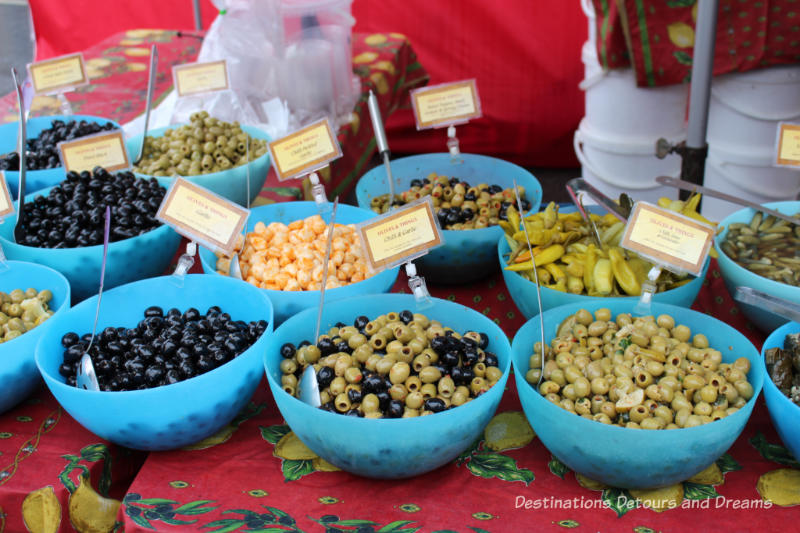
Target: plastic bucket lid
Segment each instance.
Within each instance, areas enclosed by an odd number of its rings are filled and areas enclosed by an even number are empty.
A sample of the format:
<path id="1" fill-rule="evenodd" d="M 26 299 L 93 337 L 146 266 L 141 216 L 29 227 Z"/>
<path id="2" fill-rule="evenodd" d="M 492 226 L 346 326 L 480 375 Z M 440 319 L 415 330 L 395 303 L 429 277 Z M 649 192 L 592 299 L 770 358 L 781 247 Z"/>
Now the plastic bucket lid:
<path id="1" fill-rule="evenodd" d="M 712 145 L 709 149 L 706 165 L 706 170 L 712 170 L 724 178 L 726 183 L 730 184 L 742 191 L 752 195 L 756 198 L 779 199 L 790 199 L 796 197 L 800 190 L 800 171 L 772 166 L 772 153 L 768 151 L 747 150 L 741 149 L 734 150 L 728 149 L 722 145 Z"/>
<path id="2" fill-rule="evenodd" d="M 750 72 L 729 74 L 715 78 L 712 84 L 712 106 L 717 102 L 730 108 L 741 114 L 754 119 L 772 121 L 789 120 L 800 116 L 800 65 L 755 70 Z"/>

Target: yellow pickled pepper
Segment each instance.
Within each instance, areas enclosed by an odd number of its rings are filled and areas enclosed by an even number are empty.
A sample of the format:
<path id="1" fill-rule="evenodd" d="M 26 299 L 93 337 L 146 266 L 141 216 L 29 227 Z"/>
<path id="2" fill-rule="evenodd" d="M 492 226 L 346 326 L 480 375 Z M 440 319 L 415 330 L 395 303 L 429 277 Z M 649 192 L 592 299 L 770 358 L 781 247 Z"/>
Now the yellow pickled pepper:
<path id="1" fill-rule="evenodd" d="M 608 252 L 614 277 L 619 285 L 626 294 L 634 296 L 638 296 L 641 292 L 641 286 L 634 271 L 626 261 L 621 249 L 615 247 L 608 250 Z"/>
<path id="2" fill-rule="evenodd" d="M 605 295 L 611 294 L 613 287 L 613 273 L 610 259 L 604 258 L 597 258 L 593 271 L 593 275 L 594 291 L 596 294 Z"/>
<path id="3" fill-rule="evenodd" d="M 588 244 L 585 254 L 585 259 L 583 267 L 584 272 L 583 281 L 587 293 L 593 293 L 595 290 L 594 275 L 594 271 L 597 258 L 597 252 L 594 244 Z"/>

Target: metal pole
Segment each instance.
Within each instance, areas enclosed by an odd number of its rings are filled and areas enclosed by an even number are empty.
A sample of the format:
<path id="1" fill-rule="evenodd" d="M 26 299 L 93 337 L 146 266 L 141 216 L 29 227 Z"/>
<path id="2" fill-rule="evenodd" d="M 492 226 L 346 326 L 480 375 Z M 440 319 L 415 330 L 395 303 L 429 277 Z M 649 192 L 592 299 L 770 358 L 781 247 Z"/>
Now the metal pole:
<path id="1" fill-rule="evenodd" d="M 699 0 L 695 36 L 690 91 L 686 152 L 683 156 L 681 175 L 684 180 L 701 185 L 703 184 L 704 169 L 708 148 L 706 141 L 708 114 L 713 67 L 718 6 L 718 0 Z"/>
<path id="2" fill-rule="evenodd" d="M 200 0 L 193 0 L 193 7 L 195 27 L 196 31 L 202 31 L 203 27 L 202 24 L 202 20 Z"/>

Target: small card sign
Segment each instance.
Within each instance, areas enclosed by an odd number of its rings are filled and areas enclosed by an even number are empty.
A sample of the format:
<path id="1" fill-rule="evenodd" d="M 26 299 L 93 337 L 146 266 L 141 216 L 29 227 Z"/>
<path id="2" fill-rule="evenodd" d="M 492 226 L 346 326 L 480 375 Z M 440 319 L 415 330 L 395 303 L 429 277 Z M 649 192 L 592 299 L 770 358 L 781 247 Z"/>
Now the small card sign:
<path id="1" fill-rule="evenodd" d="M 111 172 L 131 167 L 124 139 L 122 130 L 114 130 L 84 137 L 71 141 L 65 141 L 58 144 L 61 162 L 66 172 L 73 171 L 79 172 L 85 170 L 91 170 L 98 165 Z"/>
<path id="2" fill-rule="evenodd" d="M 444 243 L 435 215 L 431 198 L 427 196 L 401 208 L 397 208 L 386 215 L 369 220 L 357 226 L 364 247 L 370 268 L 375 272 L 409 261 L 426 253 L 431 249 Z"/>
<path id="3" fill-rule="evenodd" d="M 75 53 L 28 64 L 27 66 L 34 90 L 38 94 L 48 94 L 68 91 L 90 83 L 86 70 L 82 53 Z"/>
<path id="4" fill-rule="evenodd" d="M 342 153 L 339 143 L 328 119 L 324 118 L 275 141 L 268 143 L 269 150 L 280 182 L 309 173 L 324 167 L 331 161 L 341 157 Z"/>
<path id="5" fill-rule="evenodd" d="M 696 276 L 702 271 L 715 234 L 713 227 L 672 211 L 644 202 L 637 202 L 629 218 L 621 243 L 623 248 L 633 251 L 657 264 L 677 273 L 687 272 Z"/>
<path id="6" fill-rule="evenodd" d="M 800 124 L 779 123 L 778 128 L 776 146 L 777 156 L 775 166 L 800 167 Z"/>
<path id="7" fill-rule="evenodd" d="M 219 61 L 185 64 L 173 67 L 173 77 L 178 96 L 188 96 L 203 93 L 219 91 L 229 89 L 229 84 L 226 60 L 219 60 Z"/>
<path id="8" fill-rule="evenodd" d="M 248 210 L 204 188 L 179 177 L 175 177 L 156 215 L 157 219 L 173 227 L 176 232 L 211 249 L 228 255 L 232 254 L 249 215 Z"/>
<path id="9" fill-rule="evenodd" d="M 10 192 L 8 187 L 4 172 L 0 170 L 0 220 L 14 213 L 15 212 L 15 208 L 11 198 Z"/>
<path id="10" fill-rule="evenodd" d="M 410 91 L 411 100 L 418 130 L 464 123 L 471 119 L 482 117 L 481 107 L 475 79 L 468 80 L 431 86 Z"/>

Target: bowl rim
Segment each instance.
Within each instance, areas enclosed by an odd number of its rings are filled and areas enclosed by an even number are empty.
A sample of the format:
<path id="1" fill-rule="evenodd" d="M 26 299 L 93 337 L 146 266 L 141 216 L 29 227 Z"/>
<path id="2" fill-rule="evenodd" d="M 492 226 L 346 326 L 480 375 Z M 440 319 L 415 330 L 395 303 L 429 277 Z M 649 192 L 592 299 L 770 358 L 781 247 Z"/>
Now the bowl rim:
<path id="1" fill-rule="evenodd" d="M 62 248 L 44 248 L 28 246 L 6 238 L 0 231 L 0 245 L 10 245 L 20 247 L 29 250 L 38 250 L 43 252 L 54 252 L 58 254 L 64 254 L 78 250 L 83 250 L 92 252 L 102 249 L 103 244 L 82 247 Z M 121 240 L 109 242 L 109 249 L 113 246 L 132 241 L 138 238 L 156 234 L 156 232 L 161 231 L 167 233 L 174 231 L 168 224 L 161 222 L 161 224 L 142 234 L 131 237 Z M 50 187 L 42 189 L 26 194 L 25 201 L 26 204 L 33 202 L 36 196 L 47 196 L 52 189 L 61 184 L 57 184 Z M 19 201 L 18 199 L 13 202 L 15 209 L 18 209 Z M 148 178 L 136 178 L 139 179 L 150 179 Z"/>
<path id="2" fill-rule="evenodd" d="M 542 184 L 535 175 L 523 167 L 512 162 L 504 159 L 482 154 L 462 153 L 459 155 L 466 160 L 484 161 L 495 160 L 518 168 L 532 178 L 536 185 L 536 206 L 531 199 L 531 207 L 525 214 L 529 214 L 535 210 L 538 210 L 542 203 L 543 193 Z M 433 156 L 450 157 L 450 154 L 446 152 L 431 152 L 433 153 L 416 154 L 394 159 L 392 163 L 397 163 L 419 159 L 425 159 Z M 455 230 L 439 229 L 445 236 L 463 235 L 465 231 L 474 232 L 500 229 L 500 225 L 495 225 L 482 228 L 475 228 L 464 230 Z M 362 174 L 355 186 L 357 206 L 363 209 L 371 210 L 369 207 L 362 207 L 360 203 L 359 185 L 363 179 L 369 175 L 378 173 L 383 167 L 379 165 Z M 526 187 L 526 197 L 528 192 Z M 375 214 L 377 217 L 382 215 Z M 396 176 L 394 181 L 397 182 Z"/>
<path id="3" fill-rule="evenodd" d="M 429 416 L 440 415 L 451 417 L 459 415 L 458 407 L 464 407 L 484 398 L 489 401 L 487 394 L 490 391 L 500 391 L 493 393 L 498 395 L 497 403 L 501 402 L 508 378 L 511 372 L 513 355 L 511 347 L 511 343 L 503 330 L 489 318 L 469 307 L 448 300 L 432 297 L 433 300 L 448 307 L 459 306 L 487 320 L 500 333 L 508 346 L 507 359 L 502 369 L 503 373 L 500 379 L 487 392 L 465 404 Z M 275 380 L 268 366 L 269 349 L 262 354 L 262 361 L 269 386 L 274 396 L 278 396 L 307 413 L 317 413 L 321 416 L 338 417 L 329 420 L 334 421 L 339 420 L 342 414 L 332 413 L 311 406 L 284 391 L 280 383 Z M 422 424 L 431 422 L 423 422 L 428 416 L 407 418 L 390 418 L 370 419 L 359 417 L 352 417 L 352 424 Z M 364 299 L 377 296 L 388 297 L 399 300 L 413 300 L 413 295 L 401 293 L 386 293 L 379 295 L 362 295 L 331 302 L 330 306 L 352 305 L 353 300 Z M 274 333 L 292 320 L 299 321 L 306 318 L 295 318 L 301 315 L 306 315 L 310 317 L 317 312 L 317 308 L 310 308 L 302 311 L 289 318 L 276 328 Z M 276 337 L 272 337 L 271 342 L 276 342 Z M 445 420 L 442 416 L 435 420 Z"/>
<path id="4" fill-rule="evenodd" d="M 267 303 L 266 307 L 269 311 L 268 328 L 248 349 L 232 360 L 207 372 L 173 384 L 139 390 L 119 391 L 96 391 L 86 390 L 71 386 L 60 379 L 57 369 L 53 370 L 45 366 L 41 360 L 40 351 L 44 345 L 42 341 L 44 334 L 37 343 L 35 351 L 35 358 L 36 366 L 49 387 L 54 387 L 58 390 L 69 393 L 75 391 L 79 394 L 88 394 L 87 398 L 98 400 L 111 397 L 118 398 L 131 398 L 138 395 L 156 394 L 170 386 L 170 391 L 180 392 L 183 388 L 187 393 L 190 388 L 211 384 L 214 376 L 209 375 L 231 363 L 239 362 L 238 366 L 244 365 L 243 361 L 253 358 L 257 352 L 252 350 L 258 342 L 267 342 L 274 329 L 274 310 L 271 300 L 264 294 L 258 293 L 260 298 Z M 84 306 L 92 309 L 96 308 L 98 295 L 94 295 L 67 309 L 57 320 L 61 321 L 69 312 L 82 312 Z M 131 285 L 153 283 L 157 280 L 169 280 L 172 275 L 147 278 L 112 288 L 105 292 L 106 294 L 121 288 L 127 288 Z M 196 276 L 199 281 L 205 274 L 187 274 L 187 276 Z M 239 280 L 230 279 L 221 283 L 233 283 L 238 284 Z M 247 358 L 243 357 L 247 351 L 253 351 Z M 51 326 L 57 326 L 59 322 L 54 322 Z"/>
<path id="5" fill-rule="evenodd" d="M 725 269 L 730 269 L 735 275 L 755 277 L 763 287 L 776 294 L 780 294 L 780 291 L 788 291 L 794 296 L 800 298 L 800 287 L 778 282 L 759 275 L 743 267 L 728 256 L 721 247 L 723 240 L 727 235 L 732 218 L 741 216 L 748 211 L 754 213 L 758 211 L 749 207 L 745 207 L 730 214 L 717 224 L 721 231 L 715 235 L 714 242 L 714 246 L 719 256 L 718 262 L 723 273 L 723 278 L 730 278 L 724 275 Z M 798 214 L 800 214 L 800 200 L 782 201 L 764 203 L 763 206 L 783 212 L 783 209 L 787 209 L 791 207 L 795 207 Z"/>
<path id="6" fill-rule="evenodd" d="M 282 208 L 290 208 L 292 205 L 303 204 L 303 206 L 316 206 L 315 202 L 311 201 L 292 201 L 288 202 L 277 202 L 258 206 L 251 208 L 247 223 L 248 227 L 251 221 L 256 219 L 255 214 L 263 212 L 270 212 Z M 214 257 L 214 252 L 201 245 L 198 254 L 204 274 L 228 277 L 218 273 L 206 259 L 206 257 Z M 385 269 L 375 273 L 369 277 L 363 280 L 343 286 L 328 289 L 324 292 L 337 291 L 356 286 L 360 283 L 373 279 L 390 272 L 395 272 L 394 279 L 398 278 L 400 265 L 394 267 Z M 314 297 L 319 297 L 320 290 L 289 291 L 269 289 L 258 287 L 256 288 L 269 294 L 276 294 L 285 295 L 288 297 L 300 295 L 310 295 Z M 360 207 L 347 204 L 340 204 L 340 208 L 346 206 L 347 209 L 354 209 L 365 212 L 370 211 Z M 255 221 L 257 222 L 265 222 L 264 218 Z M 279 222 L 276 220 L 271 220 L 268 222 Z"/>
<path id="7" fill-rule="evenodd" d="M 545 399 L 533 386 L 526 381 L 524 376 L 528 369 L 517 368 L 514 355 L 515 351 L 514 346 L 520 332 L 525 328 L 533 329 L 539 326 L 539 320 L 538 315 L 528 320 L 519 328 L 512 341 L 511 355 L 518 392 L 521 398 L 523 386 L 530 388 L 530 394 L 537 404 L 547 404 L 548 408 L 557 409 L 580 420 L 577 424 L 593 424 L 584 426 L 590 428 L 597 428 L 602 426 L 612 431 L 625 432 L 631 436 L 636 431 L 645 431 L 640 434 L 661 438 L 676 434 L 667 432 L 676 430 L 689 431 L 697 430 L 706 432 L 713 430 L 713 422 L 689 428 L 678 428 L 654 430 L 644 430 L 619 426 L 615 424 L 603 424 L 594 420 L 590 420 L 569 412 Z M 707 317 L 720 323 L 729 330 L 727 333 L 735 332 L 752 348 L 752 352 L 757 359 L 759 352 L 746 336 L 728 324 L 710 315 L 688 308 L 660 302 L 653 302 L 652 305 L 656 307 L 663 307 L 665 312 L 677 311 L 690 313 Z M 744 413 L 746 409 L 750 411 L 743 424 L 743 429 L 750 417 L 763 387 L 766 378 L 759 367 L 756 376 L 758 383 L 753 384 L 753 395 L 742 408 L 725 418 L 725 420 L 739 413 Z M 571 309 L 575 309 L 570 314 L 583 306 L 579 303 L 570 303 L 545 310 L 545 314 L 551 311 L 553 315 L 561 315 Z M 758 365 L 751 365 L 752 372 Z"/>
<path id="8" fill-rule="evenodd" d="M 244 167 L 250 165 L 269 163 L 270 159 L 270 153 L 268 149 L 264 154 L 254 159 L 245 165 L 241 165 L 217 172 L 197 175 L 196 176 L 182 175 L 176 176 L 184 179 L 211 179 L 215 177 L 219 177 L 227 173 Z M 240 128 L 249 135 L 253 135 L 247 129 L 260 134 L 264 137 L 256 137 L 261 140 L 265 140 L 268 143 L 272 141 L 272 136 L 265 131 L 257 127 L 240 123 Z M 169 129 L 175 129 L 188 124 L 171 124 L 171 125 L 147 131 L 149 136 L 156 137 L 163 137 L 164 133 Z M 149 178 L 162 179 L 173 179 L 175 176 L 156 176 L 135 171 L 132 162 L 129 170 L 139 177 L 149 179 Z M 140 133 L 125 140 L 126 150 L 131 144 L 141 142 L 142 134 Z M 150 135 L 157 132 L 159 135 Z"/>
<path id="9" fill-rule="evenodd" d="M 793 402 L 778 389 L 768 372 L 766 367 L 765 356 L 769 344 L 773 344 L 776 340 L 790 333 L 800 333 L 800 323 L 796 322 L 790 321 L 774 330 L 765 340 L 760 351 L 759 364 L 762 368 L 764 378 L 765 400 L 767 400 L 767 388 L 770 391 L 769 396 L 770 400 L 777 401 L 780 406 L 789 406 L 795 409 L 800 413 L 800 407 Z"/>
<path id="10" fill-rule="evenodd" d="M 613 299 L 634 301 L 639 299 L 639 296 L 622 295 L 598 296 L 592 296 L 585 294 L 580 294 L 562 293 L 544 286 L 540 286 L 542 291 L 553 293 L 566 294 L 568 298 L 572 297 L 579 298 L 587 302 L 598 302 L 609 301 Z M 504 266 L 509 266 L 503 262 L 504 247 L 510 251 L 510 247 L 506 241 L 504 235 L 501 235 L 497 245 L 498 259 L 503 276 L 511 275 L 515 275 L 522 281 L 530 284 L 535 287 L 535 283 L 521 276 L 518 272 L 506 270 Z M 710 266 L 710 257 L 709 255 L 699 276 L 689 276 L 693 279 L 683 285 L 655 294 L 665 294 L 682 289 L 696 282 L 702 284 L 706 277 Z M 575 303 L 570 301 L 563 305 Z"/>
<path id="11" fill-rule="evenodd" d="M 63 311 L 68 311 L 71 307 L 71 285 L 64 275 L 60 272 L 46 265 L 24 261 L 14 260 L 6 260 L 6 263 L 17 265 L 22 268 L 37 270 L 43 270 L 55 275 L 56 279 L 60 281 L 66 289 L 65 294 L 65 299 L 48 320 L 48 321 L 60 315 Z M 5 342 L 0 345 L 0 351 L 2 351 L 4 346 L 8 346 L 13 345 L 14 341 L 24 338 L 24 334 L 20 336 Z M 43 334 L 44 329 L 38 333 Z M 15 358 L 14 359 L 20 360 L 23 358 Z M 35 345 L 33 351 L 35 354 Z"/>

